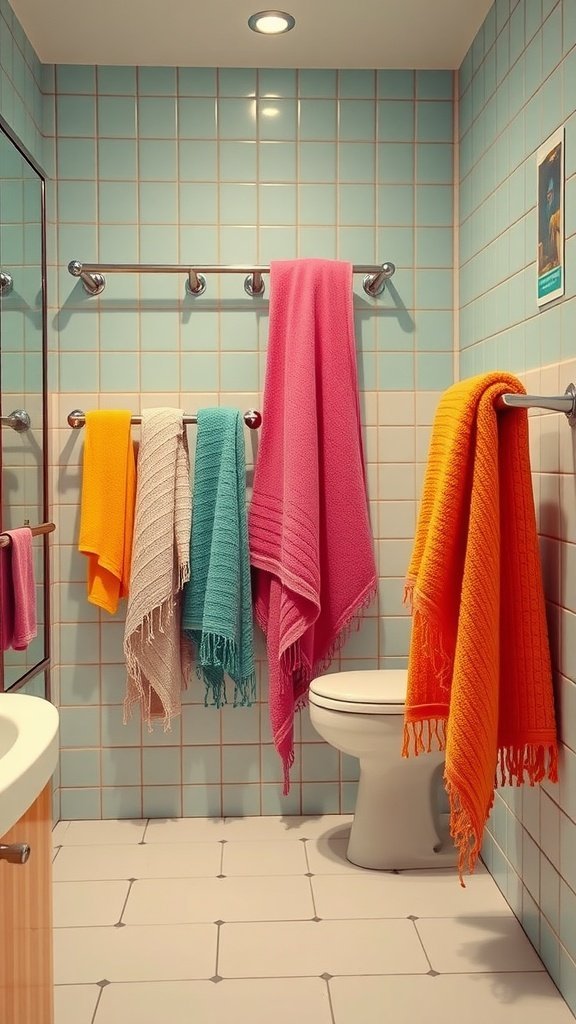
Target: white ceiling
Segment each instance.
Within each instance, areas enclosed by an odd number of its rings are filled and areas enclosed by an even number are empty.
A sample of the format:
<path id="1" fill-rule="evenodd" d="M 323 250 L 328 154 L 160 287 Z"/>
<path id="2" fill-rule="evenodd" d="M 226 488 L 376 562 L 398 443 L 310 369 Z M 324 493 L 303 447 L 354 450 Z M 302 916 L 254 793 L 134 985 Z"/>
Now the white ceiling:
<path id="1" fill-rule="evenodd" d="M 256 67 L 427 68 L 458 68 L 489 8 L 492 0 L 337 0 L 280 0 L 297 21 L 293 32 L 274 38 L 256 35 L 246 27 L 249 15 L 266 7 L 265 0 L 41 0 L 9 0 L 43 63 Z"/>

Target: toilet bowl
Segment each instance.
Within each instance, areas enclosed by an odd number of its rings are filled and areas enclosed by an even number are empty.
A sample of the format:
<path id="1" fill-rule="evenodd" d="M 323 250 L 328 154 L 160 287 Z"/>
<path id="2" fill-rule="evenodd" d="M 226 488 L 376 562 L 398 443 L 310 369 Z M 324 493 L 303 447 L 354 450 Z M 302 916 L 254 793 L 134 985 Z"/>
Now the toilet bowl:
<path id="1" fill-rule="evenodd" d="M 438 751 L 402 759 L 403 721 L 407 676 L 406 670 L 347 671 L 323 676 L 312 681 L 309 693 L 310 720 L 319 735 L 336 749 L 360 759 L 360 773 L 355 811 L 347 852 L 348 860 L 360 866 L 375 869 L 397 869 L 445 867 L 456 864 L 457 856 L 449 834 L 449 818 L 442 782 L 444 755 Z"/>

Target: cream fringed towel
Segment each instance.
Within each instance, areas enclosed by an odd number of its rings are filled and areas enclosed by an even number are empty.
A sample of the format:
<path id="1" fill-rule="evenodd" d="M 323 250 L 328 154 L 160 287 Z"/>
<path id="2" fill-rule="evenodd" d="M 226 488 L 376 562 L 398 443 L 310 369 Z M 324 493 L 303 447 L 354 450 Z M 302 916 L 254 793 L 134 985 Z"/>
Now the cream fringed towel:
<path id="1" fill-rule="evenodd" d="M 168 730 L 172 718 L 181 712 L 181 690 L 186 688 L 191 668 L 191 649 L 180 628 L 182 587 L 190 577 L 189 556 L 191 512 L 190 465 L 182 411 L 169 408 L 143 410 L 141 438 L 138 459 L 135 522 L 129 594 L 124 640 L 124 651 L 128 674 L 125 708 L 125 721 L 129 717 L 133 705 L 140 701 L 143 720 L 151 727 L 151 718 L 162 718 Z"/>

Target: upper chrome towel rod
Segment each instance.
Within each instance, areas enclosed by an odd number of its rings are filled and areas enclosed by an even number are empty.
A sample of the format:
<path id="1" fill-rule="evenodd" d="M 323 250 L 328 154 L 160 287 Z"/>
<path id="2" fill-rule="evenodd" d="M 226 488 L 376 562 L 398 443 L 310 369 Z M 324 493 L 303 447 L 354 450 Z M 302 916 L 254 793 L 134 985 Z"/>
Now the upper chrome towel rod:
<path id="1" fill-rule="evenodd" d="M 576 426 L 576 387 L 570 382 L 563 396 L 537 396 L 518 394 L 505 394 L 501 396 L 501 403 L 503 407 L 520 408 L 538 408 L 551 411 L 565 413 L 571 427 Z"/>
<path id="2" fill-rule="evenodd" d="M 93 264 L 71 261 L 68 265 L 68 270 L 71 275 L 81 279 L 85 290 L 90 296 L 100 295 L 106 285 L 105 273 L 174 273 L 187 275 L 186 287 L 189 293 L 195 296 L 201 296 L 207 288 L 205 274 L 246 274 L 244 289 L 249 296 L 259 297 L 264 294 L 265 286 L 262 275 L 270 272 L 269 266 L 219 265 L 208 265 L 191 267 L 184 265 L 132 264 Z M 378 297 L 384 290 L 386 282 L 394 275 L 396 268 L 392 262 L 386 262 L 380 265 L 354 265 L 352 272 L 364 274 L 363 289 L 371 297 Z"/>
<path id="3" fill-rule="evenodd" d="M 244 423 L 251 429 L 257 429 L 261 426 L 262 420 L 262 416 L 260 412 L 256 410 L 249 410 L 243 414 Z M 85 415 L 84 411 L 76 409 L 68 414 L 67 421 L 70 427 L 77 430 L 85 426 Z M 196 424 L 198 420 L 197 414 L 185 414 L 183 420 L 185 424 Z M 143 418 L 139 415 L 133 415 L 131 418 L 131 424 L 141 424 Z"/>

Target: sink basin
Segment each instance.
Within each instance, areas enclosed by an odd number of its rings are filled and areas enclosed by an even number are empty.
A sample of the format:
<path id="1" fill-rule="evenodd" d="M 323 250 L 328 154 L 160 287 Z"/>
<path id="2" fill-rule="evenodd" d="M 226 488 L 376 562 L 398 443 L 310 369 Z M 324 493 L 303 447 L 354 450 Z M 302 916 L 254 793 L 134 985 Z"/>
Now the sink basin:
<path id="1" fill-rule="evenodd" d="M 57 765 L 58 755 L 58 712 L 54 706 L 42 698 L 20 694 L 0 694 L 0 840 L 19 819 L 35 800 L 51 777 Z"/>

